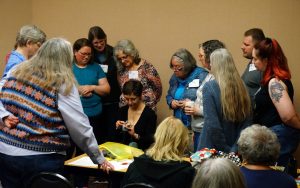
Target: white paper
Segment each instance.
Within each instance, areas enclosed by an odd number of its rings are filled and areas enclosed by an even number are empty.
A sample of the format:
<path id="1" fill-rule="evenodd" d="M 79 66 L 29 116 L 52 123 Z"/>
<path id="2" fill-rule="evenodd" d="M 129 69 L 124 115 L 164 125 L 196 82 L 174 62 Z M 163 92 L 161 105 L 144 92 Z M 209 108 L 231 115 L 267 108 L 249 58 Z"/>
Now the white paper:
<path id="1" fill-rule="evenodd" d="M 96 167 L 99 165 L 94 164 L 89 157 L 85 156 L 83 157 L 82 157 L 72 162 L 71 162 L 67 164 L 77 166 L 88 167 Z"/>
<path id="2" fill-rule="evenodd" d="M 92 167 L 96 168 L 99 166 L 95 164 L 94 164 L 88 156 L 83 156 L 85 157 L 81 157 L 81 158 L 67 164 L 74 166 L 85 167 Z M 114 166 L 114 170 L 116 171 L 120 170 L 127 169 L 131 162 L 132 164 L 133 160 L 134 159 L 126 159 L 122 160 L 114 160 L 108 161 Z"/>

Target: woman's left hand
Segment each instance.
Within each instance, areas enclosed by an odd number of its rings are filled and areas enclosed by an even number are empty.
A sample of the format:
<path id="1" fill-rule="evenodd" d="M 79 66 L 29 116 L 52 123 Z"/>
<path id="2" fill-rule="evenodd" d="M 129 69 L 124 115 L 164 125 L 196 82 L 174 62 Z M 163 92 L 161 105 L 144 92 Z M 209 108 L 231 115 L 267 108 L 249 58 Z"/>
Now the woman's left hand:
<path id="1" fill-rule="evenodd" d="M 134 128 L 126 128 L 128 129 L 128 132 L 132 137 L 135 133 Z"/>
<path id="2" fill-rule="evenodd" d="M 11 115 L 4 117 L 3 120 L 5 126 L 12 129 L 13 128 L 15 128 L 19 122 L 19 121 L 18 117 L 17 117 L 13 115 Z"/>

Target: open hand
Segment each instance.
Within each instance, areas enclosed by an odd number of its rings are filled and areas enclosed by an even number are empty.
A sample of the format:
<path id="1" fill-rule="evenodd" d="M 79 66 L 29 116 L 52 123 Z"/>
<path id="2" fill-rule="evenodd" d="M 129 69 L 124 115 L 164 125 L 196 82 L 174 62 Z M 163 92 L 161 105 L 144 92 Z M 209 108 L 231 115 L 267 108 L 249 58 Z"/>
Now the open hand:
<path id="1" fill-rule="evenodd" d="M 104 171 L 108 174 L 110 173 L 108 172 L 114 169 L 114 167 L 111 163 L 106 160 L 101 164 L 98 164 L 98 169 L 102 169 Z"/>

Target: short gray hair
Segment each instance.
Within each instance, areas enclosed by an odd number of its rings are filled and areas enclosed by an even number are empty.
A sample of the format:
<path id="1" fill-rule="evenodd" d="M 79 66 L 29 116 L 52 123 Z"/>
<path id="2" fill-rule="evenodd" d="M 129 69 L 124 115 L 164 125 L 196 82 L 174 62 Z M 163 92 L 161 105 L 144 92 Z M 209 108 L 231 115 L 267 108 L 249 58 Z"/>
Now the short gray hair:
<path id="1" fill-rule="evenodd" d="M 240 155 L 241 153 L 243 160 L 249 164 L 257 164 L 272 165 L 276 162 L 279 155 L 280 150 L 280 146 L 279 142 L 275 133 L 273 132 L 268 128 L 267 127 L 256 124 L 253 125 L 247 128 L 242 131 L 239 139 L 238 140 L 238 150 Z"/>
<path id="2" fill-rule="evenodd" d="M 186 49 L 182 48 L 180 49 L 178 49 L 172 56 L 170 62 L 170 68 L 172 68 L 172 64 L 171 63 L 173 59 L 178 62 L 183 63 L 184 69 L 183 68 L 184 73 L 188 74 L 194 70 L 194 69 L 197 65 L 196 66 L 196 61 L 192 54 Z"/>
<path id="3" fill-rule="evenodd" d="M 33 43 L 38 43 L 39 41 L 42 45 L 46 40 L 46 35 L 41 29 L 34 25 L 26 25 L 22 27 L 21 28 L 17 35 L 16 40 L 16 45 L 19 46 L 26 46 L 27 42 L 29 41 Z"/>
<path id="4" fill-rule="evenodd" d="M 224 158 L 217 158 L 215 159 L 210 159 L 206 160 L 203 164 L 201 164 L 199 169 L 198 170 L 193 182 L 192 188 L 199 188 L 197 187 L 206 188 L 220 188 L 218 187 L 234 188 L 238 187 L 239 188 L 246 188 L 246 185 L 244 177 L 238 166 L 237 166 L 232 162 L 228 159 Z"/>

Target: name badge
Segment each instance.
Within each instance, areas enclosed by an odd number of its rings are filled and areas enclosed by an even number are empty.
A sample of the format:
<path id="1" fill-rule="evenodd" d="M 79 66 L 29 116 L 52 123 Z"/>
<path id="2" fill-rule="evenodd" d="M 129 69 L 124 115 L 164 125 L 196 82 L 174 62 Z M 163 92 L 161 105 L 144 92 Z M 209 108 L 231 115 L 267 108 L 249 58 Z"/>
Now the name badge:
<path id="1" fill-rule="evenodd" d="M 108 65 L 102 65 L 100 64 L 101 67 L 104 73 L 107 73 L 108 71 Z"/>
<path id="2" fill-rule="evenodd" d="M 138 71 L 129 71 L 129 79 L 138 79 Z"/>
<path id="3" fill-rule="evenodd" d="M 194 87 L 198 88 L 199 86 L 199 79 L 194 79 L 193 81 L 189 83 L 189 87 Z"/>
<path id="4" fill-rule="evenodd" d="M 249 72 L 257 70 L 254 64 L 252 62 L 249 66 Z"/>

